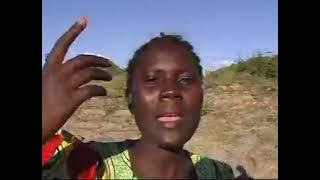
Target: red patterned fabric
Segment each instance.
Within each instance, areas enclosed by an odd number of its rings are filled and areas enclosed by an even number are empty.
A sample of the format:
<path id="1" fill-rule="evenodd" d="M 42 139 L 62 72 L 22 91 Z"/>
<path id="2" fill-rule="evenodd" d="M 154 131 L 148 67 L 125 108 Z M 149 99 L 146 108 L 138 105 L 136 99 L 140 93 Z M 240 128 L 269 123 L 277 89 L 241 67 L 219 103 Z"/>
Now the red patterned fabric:
<path id="1" fill-rule="evenodd" d="M 44 166 L 47 162 L 54 154 L 54 153 L 63 140 L 63 139 L 62 135 L 58 135 L 58 134 L 49 139 L 45 144 L 42 145 L 42 166 Z"/>
<path id="2" fill-rule="evenodd" d="M 68 170 L 71 177 L 71 178 L 88 179 L 92 179 L 96 178 L 96 171 L 98 166 L 100 155 L 91 149 L 88 143 L 82 143 L 80 144 L 79 144 L 72 150 L 68 159 Z"/>
<path id="3" fill-rule="evenodd" d="M 71 151 L 68 157 L 67 162 L 68 172 L 71 178 L 78 179 L 95 179 L 96 177 L 96 173 L 99 162 L 99 154 L 90 148 L 89 143 L 77 143 L 79 144 L 74 144 L 74 146 Z M 46 143 L 42 145 L 42 166 L 43 166 L 47 163 L 50 158 L 52 158 L 55 152 L 56 151 L 63 140 L 63 136 L 60 134 L 56 134 L 56 135 L 49 139 Z"/>

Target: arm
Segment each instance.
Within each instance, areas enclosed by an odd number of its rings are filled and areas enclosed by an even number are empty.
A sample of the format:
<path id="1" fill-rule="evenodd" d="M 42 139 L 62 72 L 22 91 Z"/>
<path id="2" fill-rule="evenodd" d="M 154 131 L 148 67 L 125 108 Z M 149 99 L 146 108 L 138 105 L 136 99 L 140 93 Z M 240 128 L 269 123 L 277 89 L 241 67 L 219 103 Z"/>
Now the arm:
<path id="1" fill-rule="evenodd" d="M 106 91 L 103 87 L 95 85 L 84 85 L 92 80 L 112 80 L 111 74 L 95 67 L 107 67 L 111 66 L 110 61 L 104 58 L 91 55 L 79 55 L 63 63 L 64 58 L 69 47 L 76 38 L 83 30 L 86 27 L 87 21 L 84 17 L 77 22 L 65 33 L 60 37 L 47 57 L 42 73 L 42 172 L 43 178 L 52 178 L 57 177 L 61 178 L 88 177 L 93 177 L 97 164 L 98 155 L 88 147 L 88 144 L 80 143 L 76 143 L 73 141 L 69 141 L 65 135 L 56 133 L 67 121 L 81 104 L 92 97 L 106 95 Z"/>

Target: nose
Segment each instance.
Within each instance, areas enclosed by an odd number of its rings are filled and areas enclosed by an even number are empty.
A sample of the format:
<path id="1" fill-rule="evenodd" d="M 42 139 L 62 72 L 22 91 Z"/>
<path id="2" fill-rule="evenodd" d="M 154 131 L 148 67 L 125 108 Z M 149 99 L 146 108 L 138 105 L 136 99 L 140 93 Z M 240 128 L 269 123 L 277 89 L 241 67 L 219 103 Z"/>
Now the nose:
<path id="1" fill-rule="evenodd" d="M 182 97 L 180 89 L 177 83 L 175 82 L 163 82 L 160 94 L 160 99 L 165 101 L 166 100 L 182 100 Z"/>

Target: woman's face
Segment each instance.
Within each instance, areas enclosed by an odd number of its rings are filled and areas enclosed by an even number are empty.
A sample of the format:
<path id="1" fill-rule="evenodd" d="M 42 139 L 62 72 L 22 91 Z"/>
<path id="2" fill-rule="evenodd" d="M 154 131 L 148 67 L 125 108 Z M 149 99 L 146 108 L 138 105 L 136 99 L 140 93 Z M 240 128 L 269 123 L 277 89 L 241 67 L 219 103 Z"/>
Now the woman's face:
<path id="1" fill-rule="evenodd" d="M 199 122 L 203 99 L 203 91 L 201 78 L 196 68 L 192 63 L 191 54 L 180 45 L 174 43 L 167 40 L 161 40 L 154 43 L 146 50 L 142 54 L 135 68 L 133 76 L 132 91 L 131 91 L 133 110 L 137 125 L 142 135 L 142 141 L 146 143 L 151 144 L 170 149 L 180 149 L 191 138 L 198 126 Z"/>

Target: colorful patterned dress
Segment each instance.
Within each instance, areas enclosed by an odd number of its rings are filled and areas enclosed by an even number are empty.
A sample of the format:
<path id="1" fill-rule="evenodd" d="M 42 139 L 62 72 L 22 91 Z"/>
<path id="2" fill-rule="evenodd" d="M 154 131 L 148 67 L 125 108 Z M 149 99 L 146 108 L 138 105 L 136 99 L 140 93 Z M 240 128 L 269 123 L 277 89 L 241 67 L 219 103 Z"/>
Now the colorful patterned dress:
<path id="1" fill-rule="evenodd" d="M 61 132 L 63 133 L 57 134 L 43 145 L 42 150 L 42 179 L 77 179 L 75 178 L 83 179 L 138 179 L 134 175 L 130 164 L 130 160 L 127 146 L 134 140 L 129 140 L 121 142 L 111 142 L 107 143 L 97 142 L 92 142 L 84 143 L 80 141 L 72 135 L 64 131 Z M 204 157 L 195 154 L 189 153 L 199 179 L 228 179 L 235 178 L 231 167 L 224 163 Z"/>

